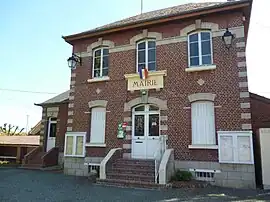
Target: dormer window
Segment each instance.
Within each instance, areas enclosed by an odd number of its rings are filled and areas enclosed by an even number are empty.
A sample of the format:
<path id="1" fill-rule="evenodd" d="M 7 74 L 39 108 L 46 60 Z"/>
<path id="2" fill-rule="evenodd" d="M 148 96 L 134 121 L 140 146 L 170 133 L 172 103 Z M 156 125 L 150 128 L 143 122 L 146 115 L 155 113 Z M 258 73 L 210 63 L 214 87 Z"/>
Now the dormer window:
<path id="1" fill-rule="evenodd" d="M 209 65 L 213 64 L 212 49 L 212 41 L 211 32 L 209 31 L 202 31 L 198 32 L 189 34 L 188 39 L 188 43 L 189 63 L 189 67 L 200 66 L 205 65 Z"/>
<path id="2" fill-rule="evenodd" d="M 154 39 L 146 39 L 148 40 L 144 40 L 137 43 L 137 72 L 138 72 L 140 68 L 145 68 L 145 66 L 148 70 L 149 71 L 156 71 L 156 43 Z"/>
<path id="3" fill-rule="evenodd" d="M 109 62 L 109 49 L 106 47 L 100 47 L 102 48 L 95 49 L 93 53 L 93 68 L 92 77 L 95 78 L 104 77 L 108 76 Z"/>

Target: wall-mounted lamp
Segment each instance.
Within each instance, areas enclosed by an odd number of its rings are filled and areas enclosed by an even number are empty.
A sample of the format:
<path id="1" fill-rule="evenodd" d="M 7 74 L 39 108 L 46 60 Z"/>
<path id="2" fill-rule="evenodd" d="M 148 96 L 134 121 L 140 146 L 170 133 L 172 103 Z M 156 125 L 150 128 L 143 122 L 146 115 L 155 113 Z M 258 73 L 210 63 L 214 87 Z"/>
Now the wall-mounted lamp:
<path id="1" fill-rule="evenodd" d="M 67 59 L 69 68 L 74 69 L 75 69 L 78 63 L 81 65 L 81 57 L 80 57 L 73 53 L 72 56 Z"/>
<path id="2" fill-rule="evenodd" d="M 228 49 L 232 46 L 232 41 L 234 37 L 234 35 L 227 29 L 229 28 L 227 28 L 225 33 L 223 34 L 222 39 L 224 41 L 225 45 Z"/>

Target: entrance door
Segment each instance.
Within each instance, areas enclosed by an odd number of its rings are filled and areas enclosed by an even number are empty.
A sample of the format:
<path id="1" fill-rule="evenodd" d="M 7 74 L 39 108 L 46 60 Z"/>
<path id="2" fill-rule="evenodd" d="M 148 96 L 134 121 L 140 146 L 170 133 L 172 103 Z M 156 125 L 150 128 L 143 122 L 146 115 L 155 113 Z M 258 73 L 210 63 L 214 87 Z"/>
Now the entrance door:
<path id="1" fill-rule="evenodd" d="M 47 146 L 46 150 L 47 152 L 54 147 L 55 147 L 56 130 L 57 119 L 55 118 L 49 118 L 47 133 Z"/>
<path id="2" fill-rule="evenodd" d="M 159 121 L 159 111 L 158 107 L 151 105 L 143 105 L 133 108 L 132 119 L 132 158 L 149 159 L 154 159 L 155 155 L 155 153 L 157 150 L 159 146 Z"/>

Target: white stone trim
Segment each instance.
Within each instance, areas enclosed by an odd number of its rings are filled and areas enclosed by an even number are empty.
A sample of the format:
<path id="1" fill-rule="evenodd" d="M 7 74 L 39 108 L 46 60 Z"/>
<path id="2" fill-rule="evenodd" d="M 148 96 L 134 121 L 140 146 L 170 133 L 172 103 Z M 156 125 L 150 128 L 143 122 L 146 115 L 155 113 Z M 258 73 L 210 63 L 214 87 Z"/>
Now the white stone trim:
<path id="1" fill-rule="evenodd" d="M 69 96 L 69 100 L 74 100 L 74 96 Z"/>
<path id="2" fill-rule="evenodd" d="M 218 145 L 189 145 L 188 148 L 191 149 L 218 149 Z"/>
<path id="3" fill-rule="evenodd" d="M 187 37 L 185 36 L 175 36 L 177 37 L 165 38 L 161 40 L 156 41 L 156 46 L 163 45 L 171 44 L 174 43 L 178 43 L 187 41 Z"/>
<path id="4" fill-rule="evenodd" d="M 67 127 L 67 132 L 68 132 L 72 131 L 72 127 Z"/>
<path id="5" fill-rule="evenodd" d="M 124 117 L 124 122 L 131 122 L 132 120 L 132 118 L 130 117 Z"/>
<path id="6" fill-rule="evenodd" d="M 134 45 L 138 42 L 137 41 L 147 38 L 155 38 L 157 40 L 161 40 L 162 38 L 162 34 L 158 32 L 148 32 L 146 28 L 144 31 L 143 29 L 143 33 L 141 33 L 132 37 L 130 40 L 130 44 Z"/>
<path id="7" fill-rule="evenodd" d="M 42 130 L 40 130 L 40 134 L 43 135 L 44 133 L 44 129 Z"/>
<path id="8" fill-rule="evenodd" d="M 242 62 L 238 62 L 237 66 L 240 67 L 246 67 L 246 62 L 244 61 Z"/>
<path id="9" fill-rule="evenodd" d="M 237 57 L 245 57 L 246 56 L 245 52 L 237 52 Z"/>
<path id="10" fill-rule="evenodd" d="M 239 82 L 239 87 L 242 88 L 248 87 L 248 82 Z"/>
<path id="11" fill-rule="evenodd" d="M 167 131 L 168 130 L 168 126 L 166 125 L 160 125 L 160 130 L 163 131 Z"/>
<path id="12" fill-rule="evenodd" d="M 131 45 L 127 44 L 129 45 L 118 46 L 111 49 L 109 49 L 109 53 L 113 53 L 118 52 L 127 51 L 136 49 L 136 46 L 132 45 Z"/>
<path id="13" fill-rule="evenodd" d="M 247 72 L 246 71 L 244 72 L 238 72 L 238 77 L 247 77 Z"/>
<path id="14" fill-rule="evenodd" d="M 74 113 L 74 111 L 68 111 L 68 116 L 72 116 Z"/>
<path id="15" fill-rule="evenodd" d="M 242 129 L 245 130 L 251 130 L 252 129 L 252 125 L 250 124 L 242 124 Z"/>
<path id="16" fill-rule="evenodd" d="M 75 88 L 71 88 L 69 91 L 70 93 L 75 92 Z"/>
<path id="17" fill-rule="evenodd" d="M 123 158 L 128 159 L 132 158 L 131 157 L 131 153 L 123 153 Z"/>
<path id="18" fill-rule="evenodd" d="M 242 109 L 246 108 L 250 108 L 250 103 L 240 103 L 241 108 L 244 108 Z"/>
<path id="19" fill-rule="evenodd" d="M 87 143 L 86 142 L 85 147 L 106 147 L 106 144 L 104 143 Z"/>
<path id="20" fill-rule="evenodd" d="M 69 108 L 73 108 L 74 107 L 74 103 L 69 103 L 68 106 Z"/>
<path id="21" fill-rule="evenodd" d="M 91 54 L 87 52 L 76 52 L 75 54 L 82 58 L 87 57 L 88 57 L 92 56 L 92 52 Z"/>
<path id="22" fill-rule="evenodd" d="M 131 140 L 132 138 L 132 136 L 130 135 L 126 135 L 125 139 L 127 140 Z"/>
<path id="23" fill-rule="evenodd" d="M 219 25 L 217 23 L 207 22 L 201 22 L 200 25 L 200 29 L 209 29 L 213 32 L 215 32 L 219 31 Z M 196 28 L 196 24 L 192 24 L 190 25 L 189 25 L 180 30 L 180 36 L 187 36 L 190 32 L 198 30 Z"/>
<path id="24" fill-rule="evenodd" d="M 113 41 L 107 40 L 102 40 L 102 38 L 99 38 L 99 40 L 91 44 L 87 47 L 88 56 L 92 56 L 93 49 L 95 49 L 101 46 L 106 46 L 110 49 L 115 47 L 115 45 Z"/>
<path id="25" fill-rule="evenodd" d="M 131 149 L 131 144 L 123 144 L 123 149 Z"/>
<path id="26" fill-rule="evenodd" d="M 110 77 L 106 76 L 98 78 L 96 78 L 88 79 L 87 82 L 90 83 L 98 82 L 109 81 L 110 79 Z"/>
<path id="27" fill-rule="evenodd" d="M 249 96 L 249 92 L 240 92 L 240 98 L 248 98 Z"/>
<path id="28" fill-rule="evenodd" d="M 70 85 L 75 85 L 76 81 L 75 80 L 71 80 Z"/>
<path id="29" fill-rule="evenodd" d="M 88 104 L 89 108 L 98 107 L 102 107 L 106 108 L 108 103 L 108 101 L 106 100 L 96 100 L 88 102 Z"/>
<path id="30" fill-rule="evenodd" d="M 113 148 L 115 149 L 111 149 L 104 159 L 101 161 L 100 166 L 100 179 L 106 179 L 106 168 L 107 162 L 111 159 L 115 152 L 119 151 L 117 150 L 122 150 L 122 148 Z"/>
<path id="31" fill-rule="evenodd" d="M 48 108 L 47 109 L 47 113 L 52 112 L 58 112 L 59 111 L 59 107 L 50 107 Z"/>
<path id="32" fill-rule="evenodd" d="M 168 120 L 168 116 L 160 116 L 160 121 L 167 121 Z"/>
<path id="33" fill-rule="evenodd" d="M 241 113 L 241 119 L 251 119 L 251 113 Z"/>
<path id="34" fill-rule="evenodd" d="M 245 47 L 245 42 L 237 42 L 236 45 L 237 48 L 240 48 Z"/>
<path id="35" fill-rule="evenodd" d="M 131 131 L 132 129 L 132 127 L 131 126 L 127 126 L 126 129 L 126 131 Z"/>
<path id="36" fill-rule="evenodd" d="M 159 107 L 160 110 L 167 110 L 168 108 L 167 104 L 167 100 L 162 100 L 158 98 L 154 97 L 149 97 L 148 99 L 148 103 L 155 104 Z M 137 105 L 142 103 L 140 96 L 139 98 L 137 98 L 133 99 L 128 102 L 124 104 L 124 112 L 131 111 L 132 107 L 136 106 Z"/>
<path id="37" fill-rule="evenodd" d="M 188 96 L 189 101 L 191 102 L 204 100 L 213 101 L 215 100 L 216 94 L 208 93 L 194 93 L 196 94 L 192 94 Z"/>
<path id="38" fill-rule="evenodd" d="M 71 73 L 71 77 L 73 78 L 76 77 L 76 73 Z"/>
<path id="39" fill-rule="evenodd" d="M 68 123 L 72 124 L 73 123 L 73 119 L 68 119 L 67 122 Z"/>
<path id="40" fill-rule="evenodd" d="M 185 71 L 186 72 L 192 72 L 203 71 L 212 70 L 216 69 L 216 65 L 201 65 L 203 66 L 190 67 L 186 68 Z"/>

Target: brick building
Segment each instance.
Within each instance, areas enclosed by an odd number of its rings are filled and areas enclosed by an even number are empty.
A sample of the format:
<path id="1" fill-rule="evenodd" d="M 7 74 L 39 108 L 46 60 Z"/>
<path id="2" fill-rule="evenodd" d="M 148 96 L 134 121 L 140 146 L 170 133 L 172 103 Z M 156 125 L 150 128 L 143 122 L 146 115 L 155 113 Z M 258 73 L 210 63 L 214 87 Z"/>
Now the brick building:
<path id="1" fill-rule="evenodd" d="M 136 180 L 163 184 L 168 182 L 168 176 L 176 169 L 190 170 L 197 179 L 206 180 L 220 186 L 241 187 L 255 187 L 255 175 L 253 153 L 251 114 L 245 53 L 252 1 L 242 0 L 238 1 L 217 3 L 192 3 L 146 13 L 119 21 L 85 32 L 63 37 L 65 41 L 73 46 L 73 55 L 68 61 L 76 64 L 76 69 L 72 63 L 67 122 L 64 151 L 64 170 L 66 174 L 86 176 L 94 166 L 100 166 L 100 179 L 106 182 Z M 233 37 L 230 45 L 225 36 L 231 33 Z M 138 171 L 138 164 L 142 168 Z"/>

